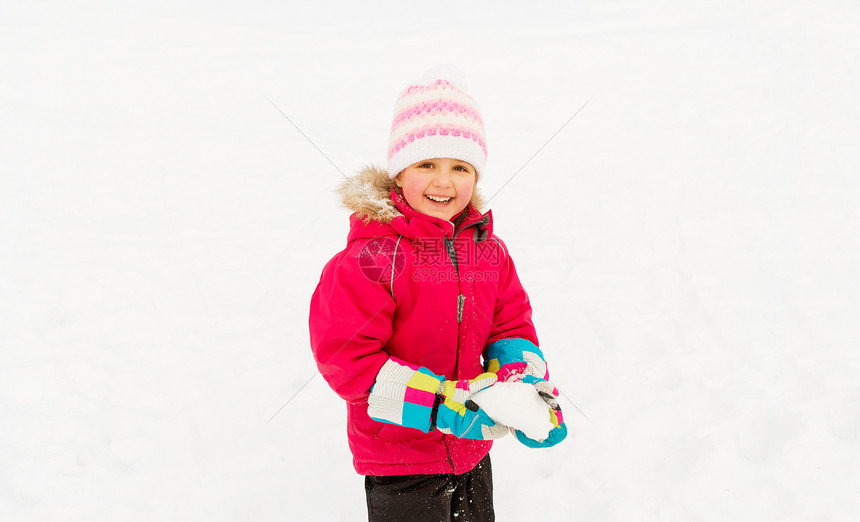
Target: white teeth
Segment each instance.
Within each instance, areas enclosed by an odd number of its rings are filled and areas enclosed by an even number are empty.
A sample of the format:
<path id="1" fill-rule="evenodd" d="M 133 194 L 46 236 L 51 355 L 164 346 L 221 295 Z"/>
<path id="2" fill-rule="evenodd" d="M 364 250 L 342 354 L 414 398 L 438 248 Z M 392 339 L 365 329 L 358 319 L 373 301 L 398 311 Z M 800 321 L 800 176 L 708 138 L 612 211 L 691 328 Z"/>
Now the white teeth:
<path id="1" fill-rule="evenodd" d="M 442 203 L 446 203 L 452 199 L 452 197 L 442 198 L 441 198 L 434 196 L 427 195 L 428 198 L 434 201 Z"/>

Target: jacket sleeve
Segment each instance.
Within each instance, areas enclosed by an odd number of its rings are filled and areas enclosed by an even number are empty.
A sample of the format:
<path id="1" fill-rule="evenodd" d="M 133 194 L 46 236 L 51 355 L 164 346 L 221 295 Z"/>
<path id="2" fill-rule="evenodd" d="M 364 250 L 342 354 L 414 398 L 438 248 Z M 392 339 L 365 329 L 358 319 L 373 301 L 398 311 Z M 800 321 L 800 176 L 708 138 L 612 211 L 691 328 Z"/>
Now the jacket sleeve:
<path id="1" fill-rule="evenodd" d="M 353 403 L 366 399 L 379 371 L 389 357 L 382 349 L 392 335 L 392 322 L 395 304 L 385 285 L 369 279 L 362 273 L 358 256 L 360 245 L 353 244 L 350 248 L 339 254 L 326 265 L 311 300 L 309 321 L 311 346 L 318 369 L 329 385 L 341 398 Z"/>
<path id="2" fill-rule="evenodd" d="M 506 246 L 501 241 L 494 237 L 501 249 L 500 262 L 499 283 L 491 330 L 487 345 L 502 339 L 517 338 L 526 340 L 537 346 L 538 341 L 535 329 L 532 322 L 532 310 L 528 296 L 519 279 L 514 264 L 509 255 Z"/>

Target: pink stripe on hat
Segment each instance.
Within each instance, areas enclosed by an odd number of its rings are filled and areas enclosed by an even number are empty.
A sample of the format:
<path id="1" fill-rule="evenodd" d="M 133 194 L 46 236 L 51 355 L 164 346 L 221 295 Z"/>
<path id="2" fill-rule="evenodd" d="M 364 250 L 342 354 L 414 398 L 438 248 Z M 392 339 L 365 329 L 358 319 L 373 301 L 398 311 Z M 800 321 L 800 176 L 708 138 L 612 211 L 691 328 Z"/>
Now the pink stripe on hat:
<path id="1" fill-rule="evenodd" d="M 449 112 L 451 116 L 467 118 L 483 126 L 481 116 L 475 108 L 468 105 L 448 100 L 433 100 L 410 106 L 395 116 L 392 126 L 392 130 L 405 121 L 424 116 L 432 116 L 439 115 L 448 116 Z"/>
<path id="2" fill-rule="evenodd" d="M 472 140 L 479 145 L 485 157 L 486 155 L 486 144 L 482 136 L 474 128 L 449 125 L 439 125 L 433 124 L 422 127 L 411 132 L 406 133 L 395 143 L 391 144 L 389 151 L 389 159 L 394 156 L 407 145 L 419 139 L 431 136 L 447 136 Z M 429 158 L 419 158 L 409 164 L 411 164 Z M 433 157 L 449 157 L 447 156 L 430 156 Z"/>

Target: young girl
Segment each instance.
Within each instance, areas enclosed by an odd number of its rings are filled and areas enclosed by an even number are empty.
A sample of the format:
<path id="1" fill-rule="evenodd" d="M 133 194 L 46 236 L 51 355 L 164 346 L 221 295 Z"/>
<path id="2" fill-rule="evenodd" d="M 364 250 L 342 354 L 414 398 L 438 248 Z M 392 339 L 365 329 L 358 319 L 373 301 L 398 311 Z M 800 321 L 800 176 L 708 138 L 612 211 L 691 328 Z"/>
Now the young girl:
<path id="1" fill-rule="evenodd" d="M 420 81 L 405 88 L 397 99 L 389 143 L 387 171 L 367 166 L 339 190 L 346 206 L 352 210 L 346 248 L 326 264 L 310 305 L 310 341 L 319 370 L 333 390 L 347 402 L 347 431 L 356 472 L 364 474 L 369 520 L 464 520 L 475 521 L 494 520 L 489 452 L 493 439 L 506 435 L 510 429 L 494 421 L 469 398 L 500 381 L 521 381 L 533 384 L 543 394 L 554 427 L 545 440 L 536 441 L 511 428 L 518 440 L 530 447 L 549 447 L 563 440 L 567 432 L 557 401 L 558 392 L 551 384 L 532 321 L 530 304 L 504 243 L 493 234 L 491 212 L 482 213 L 476 182 L 484 175 L 487 156 L 483 123 L 477 106 L 453 68 L 433 68 Z"/>

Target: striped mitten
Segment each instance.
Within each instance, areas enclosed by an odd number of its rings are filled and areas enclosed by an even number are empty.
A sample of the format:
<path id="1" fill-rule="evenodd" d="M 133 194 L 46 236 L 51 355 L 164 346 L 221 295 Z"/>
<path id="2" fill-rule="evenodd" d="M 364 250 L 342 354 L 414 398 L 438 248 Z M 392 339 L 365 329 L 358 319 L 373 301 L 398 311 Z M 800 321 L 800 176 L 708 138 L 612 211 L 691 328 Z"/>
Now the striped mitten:
<path id="1" fill-rule="evenodd" d="M 522 377 L 521 382 L 532 384 L 536 389 L 543 400 L 547 403 L 550 422 L 553 424 L 554 428 L 550 430 L 546 438 L 542 440 L 535 440 L 528 437 L 521 430 L 514 430 L 514 434 L 519 441 L 525 445 L 532 448 L 542 448 L 551 447 L 563 441 L 566 437 L 568 433 L 568 429 L 564 422 L 562 411 L 558 402 L 559 392 L 552 383 L 532 375 L 526 375 Z"/>
<path id="2" fill-rule="evenodd" d="M 496 423 L 479 407 L 470 398 L 472 394 L 489 387 L 498 382 L 494 373 L 484 373 L 471 380 L 449 381 L 424 367 L 419 367 L 391 357 L 380 370 L 368 400 L 368 415 L 375 420 L 417 429 L 426 432 L 436 429 L 444 433 L 467 439 L 486 440 L 502 437 L 509 431 L 507 427 Z"/>
<path id="3" fill-rule="evenodd" d="M 510 338 L 497 341 L 488 346 L 486 352 L 486 367 L 488 371 L 496 373 L 500 382 L 514 382 L 519 381 L 532 384 L 547 404 L 549 417 L 554 426 L 545 440 L 534 440 L 529 438 L 521 431 L 515 429 L 514 434 L 519 441 L 528 447 L 537 448 L 552 447 L 565 439 L 568 433 L 558 401 L 559 391 L 552 383 L 548 382 L 549 374 L 547 364 L 540 349 L 530 341 L 518 338 Z"/>

